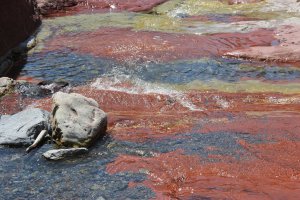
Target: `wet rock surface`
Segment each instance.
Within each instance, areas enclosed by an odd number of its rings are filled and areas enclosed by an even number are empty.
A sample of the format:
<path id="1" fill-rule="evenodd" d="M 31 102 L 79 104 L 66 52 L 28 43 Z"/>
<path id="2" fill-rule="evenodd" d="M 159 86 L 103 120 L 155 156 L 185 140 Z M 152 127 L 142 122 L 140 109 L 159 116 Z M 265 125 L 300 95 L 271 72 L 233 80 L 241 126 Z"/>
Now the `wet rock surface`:
<path id="1" fill-rule="evenodd" d="M 43 155 L 46 159 L 51 160 L 59 160 L 67 158 L 73 157 L 73 158 L 80 155 L 86 154 L 88 153 L 88 149 L 86 148 L 71 148 L 67 149 L 58 149 L 50 150 L 44 153 Z"/>
<path id="2" fill-rule="evenodd" d="M 49 129 L 49 112 L 45 111 L 35 108 L 31 109 L 27 109 L 14 115 L 9 116 L 5 115 L 0 118 L 0 144 L 5 145 L 19 146 L 26 145 L 30 145 L 41 131 Z"/>
<path id="3" fill-rule="evenodd" d="M 51 162 L 43 158 L 43 153 L 54 148 L 53 144 L 45 144 L 25 155 L 25 149 L 0 147 L 0 190 L 6 199 L 28 198 L 33 199 L 210 199 L 299 199 L 300 187 L 299 148 L 300 134 L 300 73 L 297 57 L 298 34 L 300 4 L 296 0 L 234 1 L 206 0 L 170 0 L 145 12 L 131 12 L 129 7 L 125 8 L 126 12 L 119 12 L 122 5 L 145 3 L 145 6 L 159 1 L 90 1 L 90 6 L 83 4 L 67 8 L 57 17 L 45 19 L 37 38 L 39 42 L 29 54 L 18 79 L 28 80 L 52 93 L 66 81 L 72 84 L 67 91 L 80 94 L 95 101 L 107 114 L 107 134 L 91 146 L 88 154 Z M 30 106 L 52 111 L 50 95 L 39 95 L 26 87 L 3 96 L 0 103 L 0 112 L 3 119 Z M 238 54 L 228 59 L 230 52 L 241 52 L 238 60 Z M 76 115 L 72 113 L 63 119 L 74 119 Z M 260 53 L 251 55 L 250 50 Z M 46 82 L 38 85 L 41 80 Z"/>
<path id="4" fill-rule="evenodd" d="M 127 1 L 119 0 L 113 0 L 109 1 L 105 0 L 39 0 L 39 2 L 42 14 L 49 16 L 61 16 L 73 14 L 79 14 L 93 12 L 91 13 L 104 12 L 113 12 L 126 11 L 137 12 L 148 11 L 158 5 L 163 3 L 168 0 L 143 0 L 139 1 L 133 0 L 125 0 Z"/>
<path id="5" fill-rule="evenodd" d="M 93 143 L 99 138 L 105 134 L 107 127 L 107 117 L 104 111 L 100 110 L 97 102 L 92 99 L 83 96 L 79 94 L 70 94 L 59 92 L 53 96 L 53 107 L 51 121 L 53 130 L 52 135 L 53 139 L 60 145 L 66 146 L 83 147 L 88 147 Z"/>
<path id="6" fill-rule="evenodd" d="M 267 61 L 285 62 L 296 63 L 300 63 L 300 40 L 298 36 L 300 33 L 300 26 L 286 26 L 284 27 L 279 27 L 276 31 L 276 36 L 280 42 L 280 44 L 268 47 L 262 46 L 247 48 L 227 53 L 228 56 L 232 57 L 236 57 L 248 59 L 253 59 Z"/>
<path id="7" fill-rule="evenodd" d="M 104 28 L 93 32 L 68 36 L 61 36 L 54 39 L 47 44 L 49 52 L 51 50 L 66 48 L 71 48 L 75 51 L 83 54 L 88 53 L 101 57 L 113 59 L 124 62 L 151 61 L 171 61 L 183 59 L 194 59 L 206 57 L 220 56 L 235 49 L 246 48 L 243 46 L 269 46 L 274 39 L 272 30 L 258 30 L 253 32 L 245 33 L 227 34 L 225 33 L 201 36 L 185 34 L 178 34 L 154 32 L 149 32 L 143 31 L 137 32 L 128 28 L 124 29 L 116 28 Z"/>

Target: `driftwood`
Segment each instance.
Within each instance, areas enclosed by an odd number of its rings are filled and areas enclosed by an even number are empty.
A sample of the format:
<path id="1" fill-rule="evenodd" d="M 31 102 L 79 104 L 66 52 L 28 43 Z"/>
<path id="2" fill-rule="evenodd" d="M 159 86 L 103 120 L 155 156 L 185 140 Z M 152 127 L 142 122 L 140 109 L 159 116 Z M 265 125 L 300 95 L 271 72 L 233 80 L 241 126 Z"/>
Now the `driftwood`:
<path id="1" fill-rule="evenodd" d="M 26 150 L 27 153 L 31 151 L 33 149 L 37 147 L 43 140 L 46 136 L 47 134 L 47 130 L 42 130 L 35 140 L 33 144 L 29 146 Z"/>

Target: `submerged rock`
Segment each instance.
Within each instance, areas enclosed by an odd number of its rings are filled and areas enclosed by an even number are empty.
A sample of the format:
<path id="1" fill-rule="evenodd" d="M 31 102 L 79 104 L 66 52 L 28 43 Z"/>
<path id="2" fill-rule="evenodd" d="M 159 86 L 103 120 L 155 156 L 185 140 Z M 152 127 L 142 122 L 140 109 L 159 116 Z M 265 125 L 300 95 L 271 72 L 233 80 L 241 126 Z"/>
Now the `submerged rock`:
<path id="1" fill-rule="evenodd" d="M 86 148 L 71 148 L 69 149 L 62 149 L 50 150 L 44 153 L 43 155 L 46 159 L 53 160 L 60 160 L 69 157 L 71 157 L 88 153 L 88 149 Z"/>
<path id="2" fill-rule="evenodd" d="M 0 96 L 4 95 L 4 94 L 12 89 L 15 85 L 15 81 L 13 79 L 6 77 L 1 77 L 0 80 Z"/>
<path id="3" fill-rule="evenodd" d="M 15 146 L 26 145 L 30 145 L 35 139 L 39 133 L 43 130 L 49 130 L 49 112 L 40 109 L 35 108 L 31 109 L 27 109 L 14 115 L 9 116 L 5 115 L 0 118 L 0 145 L 11 145 Z"/>
<path id="4" fill-rule="evenodd" d="M 106 113 L 99 108 L 98 103 L 94 100 L 75 93 L 70 94 L 59 92 L 53 95 L 53 108 L 51 116 L 51 123 L 53 131 L 52 136 L 56 143 L 60 145 L 66 146 L 81 147 L 88 147 L 100 137 L 104 135 L 107 128 L 107 117 Z"/>

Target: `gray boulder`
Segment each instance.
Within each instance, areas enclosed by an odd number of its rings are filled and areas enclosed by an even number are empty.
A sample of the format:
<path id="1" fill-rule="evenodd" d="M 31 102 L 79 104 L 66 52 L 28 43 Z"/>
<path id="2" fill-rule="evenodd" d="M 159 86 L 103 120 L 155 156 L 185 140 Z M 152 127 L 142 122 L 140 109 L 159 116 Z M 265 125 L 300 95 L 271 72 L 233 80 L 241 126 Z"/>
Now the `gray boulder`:
<path id="1" fill-rule="evenodd" d="M 7 145 L 20 146 L 29 145 L 34 142 L 35 139 L 42 130 L 49 130 L 49 116 L 50 114 L 46 111 L 35 108 L 27 109 L 23 111 L 13 115 L 9 116 L 5 115 L 0 117 L 0 145 Z"/>
<path id="2" fill-rule="evenodd" d="M 1 96 L 10 91 L 15 85 L 15 81 L 13 79 L 6 77 L 1 77 L 0 80 L 0 96 Z"/>
<path id="3" fill-rule="evenodd" d="M 107 117 L 106 113 L 99 108 L 98 104 L 95 100 L 82 96 L 83 95 L 73 93 L 69 94 L 61 92 L 57 92 L 57 93 L 53 95 L 53 109 L 51 115 L 52 137 L 58 145 L 66 146 L 71 147 L 88 147 L 97 140 L 97 139 L 105 134 L 107 127 Z"/>
<path id="4" fill-rule="evenodd" d="M 69 149 L 62 149 L 50 150 L 44 153 L 43 155 L 46 159 L 53 160 L 60 160 L 62 159 L 76 156 L 88 153 L 88 149 L 86 148 L 71 148 Z"/>

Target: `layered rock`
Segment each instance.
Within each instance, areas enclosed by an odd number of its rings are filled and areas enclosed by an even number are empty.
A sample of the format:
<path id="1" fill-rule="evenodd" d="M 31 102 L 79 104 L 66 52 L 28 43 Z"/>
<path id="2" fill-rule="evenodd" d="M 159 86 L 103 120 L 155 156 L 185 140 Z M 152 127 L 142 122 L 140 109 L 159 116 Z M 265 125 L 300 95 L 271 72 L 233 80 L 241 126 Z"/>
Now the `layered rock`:
<path id="1" fill-rule="evenodd" d="M 107 116 L 105 112 L 100 109 L 98 103 L 94 100 L 75 93 L 70 94 L 59 92 L 53 96 L 53 109 L 51 119 L 52 127 L 53 131 L 52 136 L 56 143 L 63 146 L 84 147 L 88 147 L 93 143 L 100 137 L 104 135 L 107 128 Z"/>
<path id="2" fill-rule="evenodd" d="M 267 61 L 284 62 L 291 63 L 300 63 L 300 41 L 299 37 L 300 31 L 300 26 L 283 26 L 276 29 L 274 34 L 276 38 L 279 43 L 280 44 L 276 43 L 272 46 L 268 46 L 260 45 L 252 47 L 246 48 L 241 49 L 227 53 L 226 56 L 233 57 L 258 60 Z"/>
<path id="3" fill-rule="evenodd" d="M 25 145 L 29 145 L 33 143 L 35 139 L 42 130 L 49 130 L 49 124 L 48 122 L 49 118 L 49 113 L 40 109 L 35 108 L 33 109 L 27 109 L 14 115 L 9 116 L 9 115 L 2 116 L 0 119 L 0 145 L 11 145 L 16 146 Z"/>
<path id="4" fill-rule="evenodd" d="M 168 0 L 140 0 L 142 1 L 130 0 L 125 1 L 123 0 L 109 0 L 111 1 L 103 0 L 38 0 L 38 6 L 42 15 L 47 16 L 56 16 L 70 14 L 86 13 L 95 12 L 99 12 L 122 11 L 130 11 L 134 12 L 149 11 L 154 7 L 158 5 L 167 1 Z"/>

